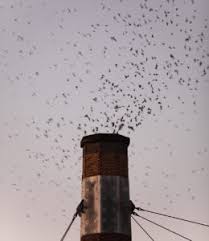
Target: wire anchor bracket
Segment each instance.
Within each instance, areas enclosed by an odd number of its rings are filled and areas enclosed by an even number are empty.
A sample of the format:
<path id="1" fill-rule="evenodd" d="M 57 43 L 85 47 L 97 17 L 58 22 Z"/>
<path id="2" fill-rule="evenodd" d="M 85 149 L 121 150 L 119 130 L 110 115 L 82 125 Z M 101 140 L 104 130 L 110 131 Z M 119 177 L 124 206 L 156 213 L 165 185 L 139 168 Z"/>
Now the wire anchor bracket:
<path id="1" fill-rule="evenodd" d="M 81 200 L 81 201 L 78 205 L 76 209 L 76 210 L 75 214 L 74 214 L 72 219 L 65 232 L 60 240 L 60 241 L 64 241 L 65 238 L 72 225 L 78 215 L 80 218 L 82 214 L 85 213 L 85 209 L 88 207 L 85 207 L 84 202 L 84 200 Z"/>

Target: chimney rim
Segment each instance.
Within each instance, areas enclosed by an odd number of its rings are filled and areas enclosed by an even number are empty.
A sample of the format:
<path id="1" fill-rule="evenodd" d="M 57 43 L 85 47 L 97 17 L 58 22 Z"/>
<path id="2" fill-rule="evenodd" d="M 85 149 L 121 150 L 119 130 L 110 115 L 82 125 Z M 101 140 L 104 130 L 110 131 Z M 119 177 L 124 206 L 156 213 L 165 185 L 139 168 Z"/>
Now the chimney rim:
<path id="1" fill-rule="evenodd" d="M 130 138 L 116 133 L 96 133 L 98 134 L 94 134 L 88 135 L 83 137 L 80 143 L 81 148 L 82 148 L 88 143 L 95 143 L 102 142 L 100 143 L 109 142 L 121 142 L 127 145 L 127 147 L 130 143 Z"/>

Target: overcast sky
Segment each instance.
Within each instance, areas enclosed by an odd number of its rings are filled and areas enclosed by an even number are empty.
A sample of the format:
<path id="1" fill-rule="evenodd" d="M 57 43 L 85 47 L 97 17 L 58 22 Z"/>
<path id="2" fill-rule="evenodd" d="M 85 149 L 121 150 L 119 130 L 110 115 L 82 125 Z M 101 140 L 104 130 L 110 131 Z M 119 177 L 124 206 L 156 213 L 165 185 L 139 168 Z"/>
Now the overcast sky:
<path id="1" fill-rule="evenodd" d="M 93 0 L 89 1 L 73 0 L 25 0 L 20 1 L 0 0 L 0 168 L 0 240 L 9 241 L 59 241 L 73 214 L 80 200 L 82 164 L 80 142 L 83 135 L 101 132 L 117 132 L 130 137 L 129 158 L 130 191 L 131 197 L 135 204 L 144 208 L 207 223 L 209 223 L 209 107 L 209 33 L 208 29 L 209 5 L 208 0 L 137 0 Z M 208 240 L 209 230 L 198 226 L 144 214 L 149 218 L 180 232 L 193 240 L 204 241 Z M 181 239 L 139 219 L 144 228 L 148 230 L 155 240 L 179 240 Z M 66 240 L 80 240 L 80 222 L 78 218 L 69 233 Z M 145 241 L 150 239 L 132 222 L 133 240 Z"/>

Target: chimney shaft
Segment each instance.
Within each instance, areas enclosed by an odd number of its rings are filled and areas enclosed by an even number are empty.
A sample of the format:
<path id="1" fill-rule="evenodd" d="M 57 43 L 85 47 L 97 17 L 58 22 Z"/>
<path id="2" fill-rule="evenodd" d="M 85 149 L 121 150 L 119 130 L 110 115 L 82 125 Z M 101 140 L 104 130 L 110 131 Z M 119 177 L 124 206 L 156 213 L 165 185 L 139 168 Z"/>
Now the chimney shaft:
<path id="1" fill-rule="evenodd" d="M 85 210 L 81 217 L 81 241 L 131 241 L 131 224 L 130 215 L 129 192 L 128 165 L 128 158 L 127 151 L 129 143 L 129 138 L 116 134 L 95 134 L 83 138 L 81 142 L 81 146 L 83 149 L 83 163 L 82 186 L 82 198 L 84 201 Z"/>

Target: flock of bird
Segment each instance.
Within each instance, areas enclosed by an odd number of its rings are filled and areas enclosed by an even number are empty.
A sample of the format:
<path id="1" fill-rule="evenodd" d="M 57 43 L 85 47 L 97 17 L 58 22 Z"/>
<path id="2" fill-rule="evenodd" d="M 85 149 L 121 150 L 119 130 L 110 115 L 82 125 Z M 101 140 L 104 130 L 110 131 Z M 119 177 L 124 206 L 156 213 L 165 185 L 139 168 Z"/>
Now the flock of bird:
<path id="1" fill-rule="evenodd" d="M 114 12 L 112 16 L 112 23 L 104 24 L 97 23 L 91 25 L 91 30 L 86 33 L 78 32 L 89 43 L 97 36 L 104 32 L 108 40 L 109 37 L 109 43 L 103 47 L 103 58 L 109 60 L 111 64 L 107 64 L 98 77 L 99 87 L 91 91 L 93 103 L 88 108 L 84 105 L 84 121 L 78 124 L 78 129 L 82 129 L 84 134 L 91 133 L 95 133 L 103 131 L 107 132 L 118 133 L 125 129 L 129 134 L 142 124 L 149 114 L 155 118 L 163 109 L 171 107 L 169 101 L 168 94 L 175 85 L 191 93 L 193 99 L 192 104 L 196 107 L 196 102 L 195 98 L 201 81 L 207 79 L 209 66 L 208 64 L 209 54 L 205 44 L 205 32 L 208 28 L 207 19 L 198 34 L 193 32 L 193 25 L 195 25 L 196 15 L 195 7 L 189 16 L 183 16 L 180 7 L 175 6 L 175 1 L 170 1 L 155 8 L 150 7 L 148 1 L 143 1 L 135 13 L 126 13 Z M 157 28 L 165 28 L 167 33 L 159 38 Z M 176 98 L 180 104 L 185 104 L 184 97 L 177 93 Z M 175 44 L 175 35 L 180 36 L 181 43 Z M 163 52 L 165 56 L 157 56 L 157 49 Z M 106 6 L 102 3 L 103 12 L 107 9 L 111 12 L 111 9 Z M 78 49 L 78 55 L 85 57 L 82 51 Z M 88 48 L 89 56 L 93 52 L 93 48 Z M 112 25 L 114 24 L 115 32 L 113 34 Z M 76 50 L 80 44 L 74 44 Z M 171 41 L 164 40 L 171 37 Z M 66 96 L 63 92 L 63 96 L 66 100 Z M 137 15 L 140 10 L 141 16 Z M 79 88 L 79 81 L 76 87 Z M 87 131 L 90 125 L 92 127 Z M 110 60 L 111 56 L 114 60 Z"/>
<path id="2" fill-rule="evenodd" d="M 149 0 L 134 1 L 135 8 L 131 10 L 126 10 L 126 1 L 121 0 L 115 5 L 107 1 L 100 1 L 99 10 L 103 18 L 99 18 L 85 27 L 85 31 L 78 29 L 73 38 L 69 40 L 63 40 L 64 44 L 58 48 L 58 56 L 62 56 L 59 62 L 48 65 L 48 72 L 55 72 L 70 65 L 70 73 L 63 79 L 63 89 L 45 99 L 45 109 L 55 109 L 56 115 L 49 114 L 47 118 L 41 120 L 34 117 L 27 121 L 26 126 L 29 130 L 33 130 L 35 140 L 40 143 L 45 142 L 49 143 L 47 152 L 35 150 L 31 147 L 25 149 L 29 160 L 38 160 L 41 164 L 40 170 L 36 171 L 36 179 L 44 181 L 44 172 L 53 164 L 60 171 L 72 169 L 76 174 L 75 180 L 80 177 L 81 167 L 78 161 L 70 162 L 71 158 L 81 158 L 78 154 L 80 141 L 83 135 L 104 132 L 130 135 L 139 128 L 150 118 L 156 121 L 163 111 L 169 109 L 175 112 L 174 102 L 177 106 L 187 104 L 196 111 L 199 88 L 202 82 L 207 82 L 209 75 L 209 51 L 207 45 L 208 20 L 204 19 L 199 27 L 198 23 L 199 13 L 196 9 L 196 4 L 194 0 L 182 1 L 170 0 L 154 2 Z M 69 16 L 83 18 L 79 13 L 79 8 L 64 7 L 61 11 L 56 10 L 57 24 L 54 30 L 50 32 L 50 38 L 54 40 L 59 33 L 67 30 L 65 17 Z M 21 60 L 26 58 L 25 53 L 32 57 L 39 48 L 33 44 L 29 50 L 20 49 L 18 53 Z M 43 78 L 41 71 L 35 70 L 33 74 L 28 76 L 30 82 Z M 68 113 L 74 104 L 81 109 L 79 116 L 74 117 L 74 113 Z M 23 35 L 14 33 L 12 34 L 20 43 L 26 41 Z M 58 187 L 64 185 L 64 182 L 53 181 L 53 178 L 47 182 Z M 9 79 L 12 83 L 23 78 L 24 73 L 20 73 L 14 78 Z M 69 137 L 66 133 L 68 129 L 72 129 L 71 144 L 70 148 L 68 142 Z M 33 98 L 37 98 L 41 95 L 34 89 L 31 94 Z M 149 179 L 150 167 L 146 167 L 145 176 Z M 186 103 L 185 92 L 190 97 L 191 103 Z M 171 93 L 175 92 L 175 102 L 170 100 Z M 169 174 L 162 172 L 163 178 L 169 178 Z M 28 19 L 27 24 L 33 27 L 33 21 Z M 94 85 L 90 85 L 91 78 L 95 78 Z M 71 182 L 73 178 L 67 175 L 67 180 Z M 13 22 L 18 23 L 19 19 L 15 17 Z M 17 185 L 13 183 L 14 188 L 19 191 Z M 0 57 L 8 54 L 4 51 Z M 71 57 L 76 62 L 71 64 Z M 45 7 L 51 3 L 44 3 Z M 148 185 L 143 182 L 144 188 Z M 188 189 L 189 194 L 192 189 Z M 29 213 L 26 218 L 30 218 Z M 15 8 L 12 4 L 11 9 Z"/>

